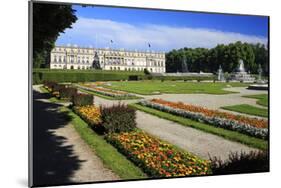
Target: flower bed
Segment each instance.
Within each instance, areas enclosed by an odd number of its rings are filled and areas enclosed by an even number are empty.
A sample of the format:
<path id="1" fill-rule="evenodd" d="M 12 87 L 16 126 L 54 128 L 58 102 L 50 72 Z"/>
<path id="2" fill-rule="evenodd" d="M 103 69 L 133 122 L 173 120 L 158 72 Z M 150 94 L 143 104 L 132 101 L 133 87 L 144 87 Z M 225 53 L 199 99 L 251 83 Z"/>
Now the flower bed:
<path id="1" fill-rule="evenodd" d="M 102 121 L 101 122 L 101 117 L 100 108 L 93 105 L 86 105 L 88 106 L 84 106 L 78 107 L 76 106 L 73 108 L 75 113 L 79 115 L 83 120 L 87 122 L 89 126 L 94 127 L 100 126 Z"/>
<path id="2" fill-rule="evenodd" d="M 186 104 L 166 101 L 159 99 L 153 99 L 149 101 L 141 101 L 140 104 L 144 106 L 150 107 L 158 110 L 170 113 L 198 121 L 202 121 L 215 126 L 236 131 L 252 136 L 264 139 L 268 137 L 268 121 L 262 119 L 252 118 L 236 115 L 229 113 L 221 112 L 216 110 L 212 110 L 192 105 L 188 105 Z"/>
<path id="3" fill-rule="evenodd" d="M 113 90 L 101 87 L 97 86 L 99 87 L 92 85 L 84 84 L 82 85 L 77 85 L 77 87 L 78 87 L 85 90 L 90 91 L 107 96 L 114 97 L 126 98 L 131 97 L 137 97 L 134 95 L 126 92 Z"/>
<path id="4" fill-rule="evenodd" d="M 212 173 L 209 166 L 209 161 L 203 160 L 191 154 L 186 152 L 182 152 L 175 149 L 170 145 L 163 142 L 141 131 L 133 131 L 131 132 L 125 132 L 117 134 L 109 134 L 106 138 L 109 142 L 117 148 L 137 165 L 141 167 L 146 173 L 153 177 L 163 177 L 197 175 L 204 175 Z"/>

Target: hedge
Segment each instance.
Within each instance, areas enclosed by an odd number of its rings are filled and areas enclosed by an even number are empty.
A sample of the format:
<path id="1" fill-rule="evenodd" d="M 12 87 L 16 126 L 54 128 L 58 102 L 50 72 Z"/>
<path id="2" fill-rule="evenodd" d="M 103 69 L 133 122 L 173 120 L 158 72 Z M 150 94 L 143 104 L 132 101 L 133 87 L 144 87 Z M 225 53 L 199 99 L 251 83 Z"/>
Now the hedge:
<path id="1" fill-rule="evenodd" d="M 33 84 L 39 84 L 43 83 L 43 80 L 47 81 L 66 82 L 71 82 L 75 83 L 78 82 L 99 81 L 111 81 L 128 80 L 130 76 L 134 76 L 132 75 L 125 74 L 118 72 L 114 73 L 102 72 L 74 72 L 70 71 L 70 72 L 49 71 L 43 71 L 41 72 L 33 72 Z"/>
<path id="2" fill-rule="evenodd" d="M 35 69 L 33 72 L 33 84 L 42 84 L 44 79 L 46 81 L 67 82 L 71 82 L 75 83 L 79 82 L 100 81 L 109 81 L 130 80 L 134 80 L 131 78 L 142 80 L 163 80 L 161 81 L 168 80 L 186 80 L 184 81 L 193 80 L 201 81 L 206 80 L 214 80 L 216 76 L 161 76 L 143 75 L 145 74 L 141 72 L 137 72 L 115 71 L 117 72 L 109 71 L 103 71 L 89 70 L 85 71 L 73 70 L 53 70 L 47 69 L 49 70 L 41 69 Z"/>

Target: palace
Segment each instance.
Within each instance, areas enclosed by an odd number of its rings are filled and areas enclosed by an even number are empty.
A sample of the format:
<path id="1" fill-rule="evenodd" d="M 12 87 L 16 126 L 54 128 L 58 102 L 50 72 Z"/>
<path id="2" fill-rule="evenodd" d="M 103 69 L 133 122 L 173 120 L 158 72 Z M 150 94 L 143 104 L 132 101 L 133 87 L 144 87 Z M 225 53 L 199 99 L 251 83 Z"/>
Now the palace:
<path id="1" fill-rule="evenodd" d="M 115 50 L 117 49 L 102 48 L 88 48 L 73 46 L 57 46 L 51 51 L 50 58 L 50 69 L 96 69 L 109 70 L 132 71 L 142 71 L 146 68 L 149 72 L 156 73 L 166 73 L 165 62 L 165 52 L 154 52 L 146 51 L 148 52 L 134 51 L 128 51 L 123 49 Z"/>

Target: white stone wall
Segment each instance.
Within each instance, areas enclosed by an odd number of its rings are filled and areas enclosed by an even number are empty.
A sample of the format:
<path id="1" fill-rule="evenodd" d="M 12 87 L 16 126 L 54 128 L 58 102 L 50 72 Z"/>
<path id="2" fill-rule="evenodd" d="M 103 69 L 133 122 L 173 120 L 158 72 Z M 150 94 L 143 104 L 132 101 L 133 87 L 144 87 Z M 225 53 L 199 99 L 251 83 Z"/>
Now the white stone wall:
<path id="1" fill-rule="evenodd" d="M 100 64 L 102 69 L 107 70 L 135 71 L 143 71 L 146 67 L 150 72 L 159 73 L 166 73 L 165 64 L 165 53 L 151 52 L 128 51 L 122 50 L 103 49 L 87 48 L 72 47 L 56 46 L 52 51 L 50 55 L 50 69 L 90 69 L 94 60 L 95 54 L 97 52 Z"/>

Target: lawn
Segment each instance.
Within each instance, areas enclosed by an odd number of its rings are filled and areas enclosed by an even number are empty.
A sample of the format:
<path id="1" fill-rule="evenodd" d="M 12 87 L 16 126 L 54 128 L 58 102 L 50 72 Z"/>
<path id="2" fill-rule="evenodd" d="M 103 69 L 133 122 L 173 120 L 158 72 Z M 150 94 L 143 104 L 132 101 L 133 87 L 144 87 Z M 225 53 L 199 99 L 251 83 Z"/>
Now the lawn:
<path id="1" fill-rule="evenodd" d="M 268 94 L 261 94 L 257 95 L 247 95 L 243 97 L 258 99 L 257 102 L 257 104 L 267 107 L 268 107 Z"/>
<path id="2" fill-rule="evenodd" d="M 166 81 L 163 82 L 159 81 L 128 81 L 126 82 L 111 82 L 110 81 L 111 85 L 104 85 L 103 87 L 111 88 L 112 89 L 125 91 L 127 92 L 148 95 L 164 93 L 179 94 L 199 93 L 214 94 L 223 94 L 234 93 L 232 92 L 223 90 L 223 88 L 232 87 L 246 87 L 247 85 L 248 84 L 240 83 L 222 83 L 192 82 L 188 82 Z"/>
<path id="3" fill-rule="evenodd" d="M 256 107 L 251 105 L 245 104 L 239 104 L 241 105 L 225 106 L 220 108 L 224 109 L 237 112 L 251 115 L 259 116 L 264 117 L 268 117 L 268 109 Z"/>
<path id="4" fill-rule="evenodd" d="M 154 109 L 136 104 L 130 104 L 128 105 L 134 108 L 156 116 L 165 119 L 181 124 L 181 125 L 190 127 L 194 128 L 223 137 L 227 139 L 245 144 L 249 146 L 264 150 L 268 149 L 268 141 L 262 139 L 249 136 L 238 132 L 212 126 L 211 126 L 207 124 L 195 121 L 182 117 L 174 115 Z"/>

